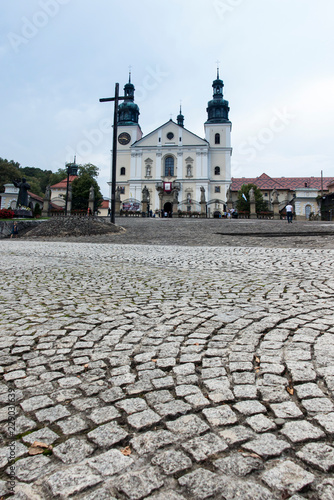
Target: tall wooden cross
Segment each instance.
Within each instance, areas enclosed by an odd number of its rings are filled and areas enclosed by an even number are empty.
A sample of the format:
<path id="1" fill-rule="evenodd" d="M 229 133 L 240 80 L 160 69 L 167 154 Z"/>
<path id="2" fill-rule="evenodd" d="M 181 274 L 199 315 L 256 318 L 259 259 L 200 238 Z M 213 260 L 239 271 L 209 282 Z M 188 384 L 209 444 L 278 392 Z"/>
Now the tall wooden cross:
<path id="1" fill-rule="evenodd" d="M 112 158 L 112 167 L 111 200 L 111 206 L 110 219 L 111 223 L 115 224 L 115 201 L 116 185 L 116 181 L 117 149 L 117 118 L 118 104 L 120 100 L 125 100 L 129 98 L 126 96 L 119 96 L 119 83 L 115 83 L 115 97 L 107 98 L 100 98 L 99 101 L 104 102 L 114 101 L 114 107 L 113 130 L 113 135 Z"/>

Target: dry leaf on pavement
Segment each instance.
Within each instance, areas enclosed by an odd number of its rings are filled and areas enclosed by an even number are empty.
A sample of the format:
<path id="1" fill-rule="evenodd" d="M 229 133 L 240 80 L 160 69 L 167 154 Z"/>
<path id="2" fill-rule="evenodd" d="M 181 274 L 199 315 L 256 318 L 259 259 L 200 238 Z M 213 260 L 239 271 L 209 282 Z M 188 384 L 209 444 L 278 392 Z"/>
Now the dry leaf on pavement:
<path id="1" fill-rule="evenodd" d="M 29 455 L 36 455 L 41 454 L 46 450 L 51 450 L 53 449 L 52 445 L 47 445 L 47 444 L 42 442 L 34 441 L 32 445 L 30 447 L 28 451 Z"/>

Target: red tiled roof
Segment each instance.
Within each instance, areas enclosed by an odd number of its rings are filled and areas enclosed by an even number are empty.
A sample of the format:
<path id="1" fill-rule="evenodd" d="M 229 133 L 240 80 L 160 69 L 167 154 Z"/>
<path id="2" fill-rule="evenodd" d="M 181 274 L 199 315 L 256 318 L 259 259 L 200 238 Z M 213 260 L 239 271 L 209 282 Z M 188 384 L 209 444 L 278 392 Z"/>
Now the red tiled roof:
<path id="1" fill-rule="evenodd" d="M 51 189 L 56 188 L 62 188 L 66 189 L 67 185 L 67 178 L 64 179 L 58 183 L 49 187 L 51 187 Z M 70 175 L 69 178 L 69 183 L 71 184 L 78 176 Z"/>
<path id="2" fill-rule="evenodd" d="M 108 209 L 109 207 L 109 200 L 103 200 L 100 206 L 100 208 L 104 208 Z"/>
<path id="3" fill-rule="evenodd" d="M 271 190 L 275 188 L 277 190 L 294 190 L 305 187 L 321 190 L 321 177 L 288 177 L 272 178 L 264 173 L 260 176 L 255 178 L 232 178 L 231 191 L 240 191 L 242 184 L 254 184 L 262 190 Z M 328 184 L 334 180 L 332 177 L 323 177 L 323 189 L 327 189 Z"/>
<path id="4" fill-rule="evenodd" d="M 56 210 L 64 210 L 64 207 L 62 207 L 52 202 L 50 202 L 50 205 L 51 209 Z"/>
<path id="5" fill-rule="evenodd" d="M 36 201 L 40 201 L 43 202 L 43 198 L 29 191 L 28 190 L 28 195 L 32 198 L 38 200 Z"/>

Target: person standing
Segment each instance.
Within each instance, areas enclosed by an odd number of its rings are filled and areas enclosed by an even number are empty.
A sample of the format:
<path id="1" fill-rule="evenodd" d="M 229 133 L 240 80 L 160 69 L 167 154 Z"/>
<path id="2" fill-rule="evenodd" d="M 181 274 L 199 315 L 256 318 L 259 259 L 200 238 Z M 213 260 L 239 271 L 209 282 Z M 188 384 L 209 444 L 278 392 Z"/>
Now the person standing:
<path id="1" fill-rule="evenodd" d="M 14 238 L 18 237 L 18 227 L 16 222 L 14 222 L 13 225 L 10 237 L 11 238 L 15 237 Z"/>
<path id="2" fill-rule="evenodd" d="M 292 223 L 293 211 L 293 207 L 290 203 L 286 206 L 286 210 L 287 218 L 288 223 Z"/>

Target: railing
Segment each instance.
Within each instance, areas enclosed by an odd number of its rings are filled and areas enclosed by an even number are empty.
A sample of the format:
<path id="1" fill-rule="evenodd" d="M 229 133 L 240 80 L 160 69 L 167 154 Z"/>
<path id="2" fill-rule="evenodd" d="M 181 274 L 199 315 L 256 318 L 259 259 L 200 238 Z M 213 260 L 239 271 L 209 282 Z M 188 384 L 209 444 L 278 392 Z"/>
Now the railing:
<path id="1" fill-rule="evenodd" d="M 87 211 L 85 210 L 72 210 L 70 214 L 71 216 L 80 217 L 86 217 L 87 215 Z M 65 217 L 65 211 L 63 210 L 51 210 L 50 212 L 50 216 L 53 217 Z"/>

